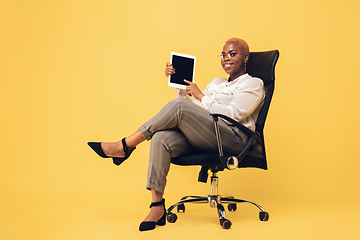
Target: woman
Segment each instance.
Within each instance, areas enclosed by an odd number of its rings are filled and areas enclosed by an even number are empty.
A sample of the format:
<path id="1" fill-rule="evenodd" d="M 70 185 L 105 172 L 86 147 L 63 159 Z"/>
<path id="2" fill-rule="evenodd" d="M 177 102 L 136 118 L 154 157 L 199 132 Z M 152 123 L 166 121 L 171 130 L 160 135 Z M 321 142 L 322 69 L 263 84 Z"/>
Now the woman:
<path id="1" fill-rule="evenodd" d="M 215 78 L 202 92 L 194 83 L 184 80 L 189 84 L 185 90 L 176 89 L 176 99 L 171 101 L 152 118 L 131 135 L 117 142 L 109 143 L 88 143 L 99 156 L 107 158 L 112 157 L 115 164 L 119 165 L 128 158 L 137 145 L 146 140 L 152 140 L 151 144 L 147 186 L 152 195 L 152 203 L 150 207 L 150 212 L 141 224 L 138 230 L 143 231 L 154 229 L 158 225 L 166 225 L 166 211 L 163 197 L 167 174 L 169 170 L 171 157 L 175 157 L 193 152 L 218 152 L 212 116 L 208 112 L 224 114 L 238 121 L 252 130 L 255 131 L 255 122 L 264 96 L 263 83 L 261 79 L 252 77 L 246 73 L 246 66 L 249 56 L 249 47 L 243 39 L 232 38 L 225 42 L 221 55 L 221 64 L 225 72 L 229 74 L 229 78 Z M 224 152 L 228 154 L 237 154 L 239 145 L 246 141 L 246 136 L 236 128 L 229 125 L 224 121 L 219 121 L 219 125 L 221 134 Z M 176 72 L 171 63 L 166 63 L 165 73 L 167 77 Z"/>

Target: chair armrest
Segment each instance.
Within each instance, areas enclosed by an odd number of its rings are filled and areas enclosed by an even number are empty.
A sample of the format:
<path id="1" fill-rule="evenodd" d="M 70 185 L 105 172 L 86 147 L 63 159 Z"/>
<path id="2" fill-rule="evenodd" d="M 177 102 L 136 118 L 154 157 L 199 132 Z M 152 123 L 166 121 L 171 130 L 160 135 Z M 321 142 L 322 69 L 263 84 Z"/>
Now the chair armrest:
<path id="1" fill-rule="evenodd" d="M 211 113 L 213 114 L 209 114 L 214 117 L 218 117 L 222 118 L 226 120 L 238 128 L 249 137 L 255 134 L 253 131 L 241 124 L 237 121 L 225 115 L 219 114 L 215 114 Z"/>
<path id="2" fill-rule="evenodd" d="M 218 121 L 218 117 L 225 119 L 236 127 L 242 132 L 247 135 L 248 138 L 246 143 L 244 147 L 237 157 L 239 163 L 240 163 L 242 159 L 243 159 L 250 148 L 256 137 L 256 135 L 253 131 L 241 124 L 235 120 L 225 115 L 219 114 L 210 114 L 213 118 L 214 119 L 214 123 Z M 228 168 L 227 161 L 223 155 L 221 155 L 222 149 L 220 137 L 220 133 L 218 128 L 214 128 L 217 133 L 218 141 L 218 148 L 221 149 L 220 154 L 220 160 L 223 167 Z"/>

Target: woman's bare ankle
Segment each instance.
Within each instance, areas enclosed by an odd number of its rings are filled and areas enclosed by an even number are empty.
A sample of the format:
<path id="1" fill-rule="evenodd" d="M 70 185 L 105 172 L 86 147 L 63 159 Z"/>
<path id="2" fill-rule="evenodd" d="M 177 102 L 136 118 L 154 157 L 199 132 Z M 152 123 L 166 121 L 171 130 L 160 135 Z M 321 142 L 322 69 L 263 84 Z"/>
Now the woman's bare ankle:
<path id="1" fill-rule="evenodd" d="M 137 145 L 146 140 L 142 133 L 141 134 L 140 130 L 138 130 L 129 136 L 125 138 L 126 143 L 129 148 L 131 149 L 136 147 Z"/>
<path id="2" fill-rule="evenodd" d="M 144 221 L 154 221 L 156 222 L 163 216 L 164 212 L 164 208 L 161 204 L 161 206 L 156 206 L 151 208 L 150 212 L 146 218 L 145 217 Z"/>

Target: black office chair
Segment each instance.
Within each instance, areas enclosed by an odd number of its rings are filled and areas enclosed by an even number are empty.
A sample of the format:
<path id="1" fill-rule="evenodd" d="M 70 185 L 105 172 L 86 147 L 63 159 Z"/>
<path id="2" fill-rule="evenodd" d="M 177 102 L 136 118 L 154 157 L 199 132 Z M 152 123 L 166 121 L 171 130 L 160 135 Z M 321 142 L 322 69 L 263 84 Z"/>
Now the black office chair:
<path id="1" fill-rule="evenodd" d="M 207 196 L 185 196 L 178 202 L 167 209 L 167 221 L 173 223 L 177 220 L 177 215 L 171 212 L 176 206 L 178 212 L 185 212 L 185 203 L 207 203 L 212 207 L 217 207 L 219 217 L 221 226 L 226 229 L 231 228 L 232 222 L 225 218 L 225 210 L 222 203 L 228 203 L 228 211 L 236 211 L 237 207 L 236 203 L 249 203 L 254 205 L 260 209 L 259 217 L 261 221 L 267 221 L 270 215 L 260 206 L 252 202 L 231 197 L 221 197 L 218 193 L 218 179 L 217 172 L 222 171 L 225 169 L 233 170 L 237 168 L 243 168 L 252 167 L 267 170 L 267 165 L 264 141 L 263 130 L 266 118 L 274 90 L 275 72 L 275 68 L 279 55 L 279 50 L 277 50 L 262 52 L 250 52 L 249 59 L 247 66 L 247 71 L 251 76 L 260 78 L 264 81 L 265 97 L 261 111 L 256 122 L 256 129 L 255 133 L 246 127 L 234 120 L 226 116 L 219 114 L 212 114 L 218 143 L 219 154 L 201 154 L 187 155 L 171 159 L 171 163 L 182 166 L 192 166 L 197 165 L 202 166 L 199 176 L 198 181 L 206 183 L 208 176 L 208 171 L 212 171 L 211 182 L 211 193 Z M 245 148 L 241 149 L 238 156 L 227 156 L 223 154 L 219 129 L 217 123 L 219 117 L 224 119 L 230 122 L 237 127 L 249 137 Z"/>

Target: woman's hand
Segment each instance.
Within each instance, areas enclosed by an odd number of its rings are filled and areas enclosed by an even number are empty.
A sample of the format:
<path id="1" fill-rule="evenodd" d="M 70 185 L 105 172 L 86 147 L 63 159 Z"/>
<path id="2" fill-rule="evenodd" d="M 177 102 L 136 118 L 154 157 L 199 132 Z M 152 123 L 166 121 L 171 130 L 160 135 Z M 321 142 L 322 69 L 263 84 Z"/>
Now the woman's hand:
<path id="1" fill-rule="evenodd" d="M 166 77 L 175 73 L 175 68 L 174 70 L 173 65 L 168 62 L 167 61 L 166 66 L 165 73 Z"/>
<path id="2" fill-rule="evenodd" d="M 185 82 L 189 84 L 186 88 L 186 90 L 187 94 L 191 97 L 192 96 L 200 101 L 202 100 L 203 96 L 205 96 L 195 83 L 192 82 L 184 79 Z"/>

